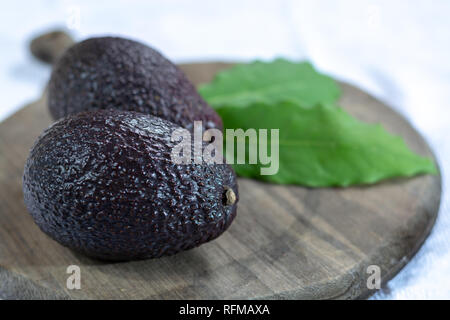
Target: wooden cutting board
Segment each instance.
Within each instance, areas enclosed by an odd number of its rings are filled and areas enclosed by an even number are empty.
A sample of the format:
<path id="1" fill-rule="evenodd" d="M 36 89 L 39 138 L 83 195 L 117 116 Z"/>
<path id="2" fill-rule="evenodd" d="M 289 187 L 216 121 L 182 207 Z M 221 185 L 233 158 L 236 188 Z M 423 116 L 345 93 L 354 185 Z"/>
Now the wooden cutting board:
<path id="1" fill-rule="evenodd" d="M 97 261 L 75 253 L 52 240 L 39 230 L 23 205 L 21 177 L 29 149 L 42 130 L 51 124 L 44 93 L 41 99 L 27 106 L 0 124 L 0 298 L 119 299 L 242 299 L 268 298 L 295 299 L 352 299 L 369 297 L 375 290 L 367 288 L 368 265 L 380 266 L 382 284 L 390 279 L 407 263 L 427 237 L 435 221 L 440 201 L 441 187 L 440 176 L 423 175 L 408 179 L 394 179 L 370 186 L 343 188 L 310 189 L 297 186 L 272 185 L 247 179 L 239 179 L 240 197 L 237 217 L 227 232 L 214 241 L 174 256 L 151 260 L 121 263 L 108 263 Z M 424 156 L 433 156 L 426 142 L 403 117 L 379 101 L 353 86 L 340 83 L 343 93 L 340 104 L 353 115 L 364 121 L 383 124 L 390 132 L 402 136 L 413 150 Z M 222 63 L 181 65 L 194 84 L 210 81 L 216 72 L 230 65 Z M 68 265 L 78 265 L 81 271 L 81 289 L 68 290 L 66 286 Z"/>

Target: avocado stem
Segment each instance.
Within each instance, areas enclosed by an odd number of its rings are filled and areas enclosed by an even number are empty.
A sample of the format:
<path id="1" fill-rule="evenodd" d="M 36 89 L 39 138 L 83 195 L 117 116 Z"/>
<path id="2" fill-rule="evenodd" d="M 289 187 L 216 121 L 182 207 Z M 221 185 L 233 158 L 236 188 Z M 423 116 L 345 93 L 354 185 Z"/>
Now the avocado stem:
<path id="1" fill-rule="evenodd" d="M 232 189 L 228 187 L 225 187 L 226 192 L 225 193 L 226 201 L 226 205 L 233 205 L 236 201 L 236 195 Z"/>

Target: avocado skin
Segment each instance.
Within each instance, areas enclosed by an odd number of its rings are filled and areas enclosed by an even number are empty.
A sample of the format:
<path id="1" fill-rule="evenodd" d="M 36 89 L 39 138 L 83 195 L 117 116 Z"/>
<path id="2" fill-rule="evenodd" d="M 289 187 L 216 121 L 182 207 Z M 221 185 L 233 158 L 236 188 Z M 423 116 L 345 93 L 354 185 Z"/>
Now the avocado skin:
<path id="1" fill-rule="evenodd" d="M 48 88 L 48 104 L 52 118 L 57 119 L 83 111 L 106 109 L 113 105 L 122 110 L 136 111 L 156 116 L 170 121 L 184 128 L 192 130 L 194 120 L 201 120 L 205 129 L 215 128 L 221 131 L 223 127 L 221 119 L 218 115 L 205 101 L 198 93 L 196 89 L 181 70 L 157 51 L 141 43 L 135 41 L 117 37 L 91 38 L 76 44 L 69 48 L 58 61 L 53 69 Z"/>
<path id="2" fill-rule="evenodd" d="M 102 110 L 91 112 L 83 112 L 60 120 L 43 132 L 32 148 L 26 163 L 23 178 L 24 201 L 30 213 L 41 230 L 63 245 L 95 258 L 120 261 L 160 257 L 198 246 L 217 237 L 227 229 L 236 215 L 236 203 L 227 206 L 224 195 L 226 188 L 231 188 L 238 197 L 238 190 L 234 170 L 227 164 L 176 165 L 171 162 L 170 153 L 175 142 L 170 141 L 171 134 L 178 126 L 159 118 L 134 112 L 127 112 L 116 110 Z"/>

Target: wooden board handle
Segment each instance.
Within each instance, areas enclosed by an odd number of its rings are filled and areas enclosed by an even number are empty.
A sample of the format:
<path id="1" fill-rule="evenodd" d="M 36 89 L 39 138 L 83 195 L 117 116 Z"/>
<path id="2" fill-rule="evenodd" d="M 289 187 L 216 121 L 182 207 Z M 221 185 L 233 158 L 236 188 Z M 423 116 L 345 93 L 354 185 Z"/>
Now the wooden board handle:
<path id="1" fill-rule="evenodd" d="M 72 46 L 75 42 L 71 36 L 65 32 L 61 30 L 55 30 L 50 32 L 43 34 L 33 39 L 30 43 L 30 49 L 32 54 L 38 59 L 44 62 L 52 64 L 57 61 L 57 60 L 68 47 Z"/>

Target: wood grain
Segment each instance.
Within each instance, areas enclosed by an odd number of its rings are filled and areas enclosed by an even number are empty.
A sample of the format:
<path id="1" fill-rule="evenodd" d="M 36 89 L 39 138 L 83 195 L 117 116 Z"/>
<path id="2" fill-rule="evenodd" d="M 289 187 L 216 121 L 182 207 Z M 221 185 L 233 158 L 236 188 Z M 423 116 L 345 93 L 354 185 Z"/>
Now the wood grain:
<path id="1" fill-rule="evenodd" d="M 383 283 L 392 277 L 404 266 L 426 238 L 435 221 L 440 201 L 441 187 L 440 176 L 423 175 L 408 179 L 389 180 L 372 186 L 312 189 L 295 186 L 273 185 L 239 178 L 240 200 L 237 217 L 229 230 L 216 240 L 195 249 L 167 258 L 125 263 L 104 263 L 79 255 L 53 241 L 40 231 L 23 205 L 21 177 L 28 150 L 41 131 L 51 123 L 44 95 L 40 100 L 24 108 L 0 124 L 0 298 L 68 299 L 249 299 L 262 298 L 287 299 L 351 299 L 367 297 L 374 292 L 366 287 L 368 265 L 380 266 Z M 341 105 L 357 118 L 370 122 L 380 122 L 391 132 L 402 136 L 413 150 L 424 156 L 432 156 L 430 149 L 418 133 L 399 114 L 363 92 L 349 85 L 341 84 L 343 94 Z M 182 65 L 182 67 L 194 83 L 208 81 L 218 70 L 230 66 L 222 63 Z M 66 287 L 68 265 L 81 266 L 81 290 L 68 290 Z"/>

